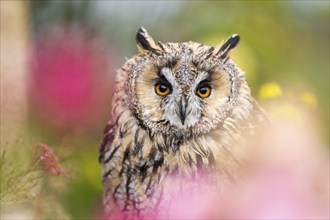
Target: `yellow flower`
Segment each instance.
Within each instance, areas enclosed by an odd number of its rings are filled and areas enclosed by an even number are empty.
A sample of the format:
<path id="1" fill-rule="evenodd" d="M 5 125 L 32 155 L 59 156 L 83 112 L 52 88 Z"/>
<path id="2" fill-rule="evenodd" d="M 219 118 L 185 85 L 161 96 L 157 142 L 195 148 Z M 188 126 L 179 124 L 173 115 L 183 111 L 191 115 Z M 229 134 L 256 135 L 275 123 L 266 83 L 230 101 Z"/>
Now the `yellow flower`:
<path id="1" fill-rule="evenodd" d="M 308 92 L 303 92 L 300 96 L 300 100 L 308 106 L 314 109 L 316 108 L 317 104 L 317 100 L 316 96 L 312 93 Z"/>
<path id="2" fill-rule="evenodd" d="M 276 83 L 274 82 L 269 83 L 263 84 L 259 90 L 259 98 L 263 100 L 268 99 L 280 97 L 282 96 L 282 90 L 280 86 Z"/>

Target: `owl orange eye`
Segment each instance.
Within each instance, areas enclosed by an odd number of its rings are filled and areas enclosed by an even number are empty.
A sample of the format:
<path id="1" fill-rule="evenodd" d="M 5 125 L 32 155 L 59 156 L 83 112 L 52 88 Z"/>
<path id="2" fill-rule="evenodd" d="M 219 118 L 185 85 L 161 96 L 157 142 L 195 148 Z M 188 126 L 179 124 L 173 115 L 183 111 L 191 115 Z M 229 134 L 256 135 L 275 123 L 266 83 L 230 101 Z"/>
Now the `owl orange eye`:
<path id="1" fill-rule="evenodd" d="M 202 98 L 206 98 L 210 96 L 211 92 L 211 87 L 209 86 L 203 86 L 199 88 L 198 88 L 196 92 L 197 95 Z"/>
<path id="2" fill-rule="evenodd" d="M 161 83 L 157 83 L 155 86 L 155 90 L 156 94 L 161 95 L 159 96 L 164 96 L 169 94 L 171 92 L 171 88 L 167 85 Z"/>

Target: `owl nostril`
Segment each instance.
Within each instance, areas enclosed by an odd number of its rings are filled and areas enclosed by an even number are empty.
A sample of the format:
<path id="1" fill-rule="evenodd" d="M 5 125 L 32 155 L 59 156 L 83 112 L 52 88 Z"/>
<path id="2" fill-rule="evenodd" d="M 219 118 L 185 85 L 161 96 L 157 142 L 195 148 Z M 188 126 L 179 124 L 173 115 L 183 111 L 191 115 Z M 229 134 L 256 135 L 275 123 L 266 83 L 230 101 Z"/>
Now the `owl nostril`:
<path id="1" fill-rule="evenodd" d="M 186 103 L 183 101 L 181 101 L 180 112 L 180 117 L 182 124 L 183 126 L 184 124 L 184 123 L 186 116 Z"/>

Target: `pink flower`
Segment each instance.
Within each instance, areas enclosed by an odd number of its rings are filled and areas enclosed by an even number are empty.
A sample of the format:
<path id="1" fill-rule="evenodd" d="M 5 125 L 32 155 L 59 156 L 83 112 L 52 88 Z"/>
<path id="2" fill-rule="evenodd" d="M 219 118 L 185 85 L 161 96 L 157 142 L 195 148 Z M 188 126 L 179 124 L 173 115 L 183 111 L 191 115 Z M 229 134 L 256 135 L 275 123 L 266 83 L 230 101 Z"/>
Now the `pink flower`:
<path id="1" fill-rule="evenodd" d="M 231 183 L 223 184 L 224 180 L 222 176 L 217 177 L 210 173 L 203 172 L 197 180 L 178 175 L 166 177 L 163 183 L 164 188 L 161 208 L 144 219 L 276 219 L 280 220 L 299 219 L 329 219 L 329 152 L 324 148 L 312 127 L 304 127 L 292 121 L 278 121 L 262 135 L 250 143 L 249 153 L 242 169 L 242 176 Z M 122 219 L 121 215 L 115 212 L 107 219 Z"/>
<path id="2" fill-rule="evenodd" d="M 273 124 L 272 128 L 259 138 L 251 143 L 250 154 L 243 168 L 243 176 L 232 183 L 223 187 L 219 190 L 214 187 L 214 182 L 205 181 L 208 176 L 202 176 L 199 181 L 194 182 L 181 178 L 169 179 L 167 185 L 172 191 L 170 195 L 170 210 L 163 214 L 159 213 L 158 217 L 162 219 L 166 218 L 173 219 L 286 219 L 329 219 L 329 161 L 328 152 L 321 144 L 311 127 L 303 127 L 294 122 L 286 121 Z M 220 176 L 218 183 L 222 181 Z M 170 212 L 170 216 L 165 215 Z"/>
<path id="3" fill-rule="evenodd" d="M 34 53 L 32 59 L 33 63 L 31 75 L 31 92 L 32 110 L 36 113 L 37 117 L 51 125 L 60 128 L 79 128 L 93 124 L 103 116 L 107 105 L 110 101 L 110 92 L 111 87 L 109 79 L 109 58 L 107 52 L 96 44 L 101 42 L 88 37 L 89 32 L 75 29 L 53 28 L 38 35 L 35 39 Z"/>
<path id="4" fill-rule="evenodd" d="M 35 145 L 36 150 L 38 153 L 38 158 L 34 165 L 34 167 L 41 165 L 46 172 L 57 175 L 64 174 L 65 172 L 63 168 L 60 164 L 58 158 L 55 154 L 52 148 L 49 146 L 48 145 L 39 143 L 40 144 Z"/>

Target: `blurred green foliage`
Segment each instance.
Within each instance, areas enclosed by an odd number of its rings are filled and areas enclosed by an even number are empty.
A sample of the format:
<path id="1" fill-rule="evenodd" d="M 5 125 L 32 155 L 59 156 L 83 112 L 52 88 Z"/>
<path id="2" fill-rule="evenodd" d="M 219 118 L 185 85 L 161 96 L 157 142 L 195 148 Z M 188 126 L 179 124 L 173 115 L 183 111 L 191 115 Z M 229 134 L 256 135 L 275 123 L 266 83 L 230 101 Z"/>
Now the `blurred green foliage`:
<path id="1" fill-rule="evenodd" d="M 329 1 L 203 1 L 155 2 L 143 1 L 135 2 L 125 1 L 121 2 L 101 1 L 31 1 L 30 7 L 31 15 L 31 30 L 35 35 L 52 26 L 76 27 L 90 30 L 93 35 L 99 35 L 108 40 L 110 51 L 117 58 L 114 68 L 122 65 L 125 57 L 129 57 L 136 52 L 134 38 L 134 34 L 139 26 L 145 26 L 154 38 L 163 42 L 172 41 L 194 41 L 212 45 L 219 43 L 233 33 L 239 33 L 241 37 L 240 45 L 233 51 L 232 57 L 246 73 L 254 95 L 258 95 L 258 89 L 265 83 L 275 81 L 284 87 L 283 95 L 291 89 L 314 93 L 318 100 L 318 119 L 322 125 L 323 138 L 328 139 L 329 123 Z M 99 214 L 102 203 L 101 167 L 98 163 L 98 148 L 102 135 L 102 128 L 106 123 L 106 117 L 103 124 L 80 131 L 59 131 L 37 120 L 32 112 L 30 122 L 31 137 L 56 147 L 64 144 L 62 140 L 66 139 L 64 146 L 70 147 L 70 155 L 66 162 L 72 166 L 67 171 L 72 178 L 66 185 L 67 190 L 57 195 L 67 213 L 74 219 L 90 219 Z M 104 108 L 109 110 L 111 94 L 105 94 L 109 99 L 109 103 L 104 103 Z M 115 70 L 110 74 L 115 74 Z"/>
<path id="2" fill-rule="evenodd" d="M 241 37 L 241 43 L 232 54 L 233 58 L 246 73 L 253 93 L 256 96 L 261 85 L 268 82 L 275 81 L 285 88 L 284 95 L 291 96 L 290 92 L 310 92 L 315 94 L 318 100 L 318 108 L 314 115 L 322 122 L 321 132 L 329 144 L 329 62 L 330 58 L 329 45 L 329 1 L 221 1 L 217 2 L 206 1 L 186 4 L 182 9 L 182 13 L 177 16 L 172 17 L 172 29 L 179 30 L 180 35 L 177 40 L 191 40 L 213 45 L 217 44 L 233 33 L 239 33 Z"/>

